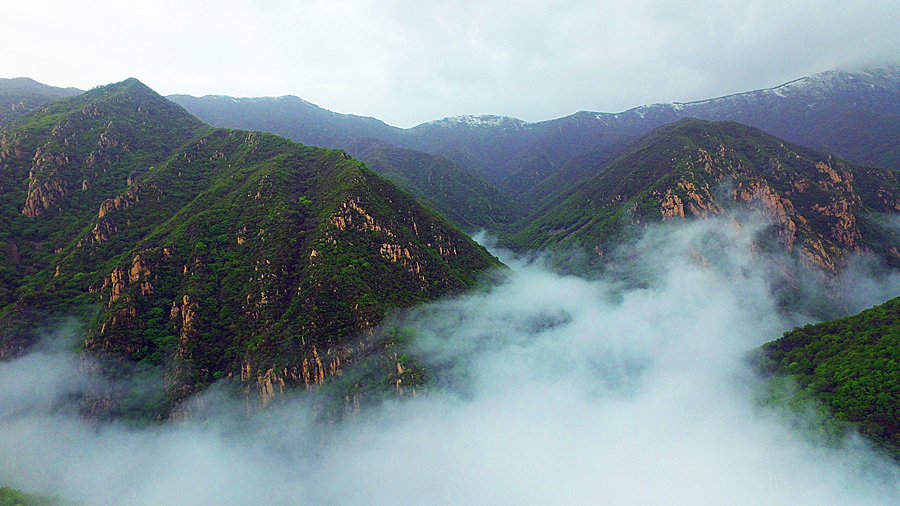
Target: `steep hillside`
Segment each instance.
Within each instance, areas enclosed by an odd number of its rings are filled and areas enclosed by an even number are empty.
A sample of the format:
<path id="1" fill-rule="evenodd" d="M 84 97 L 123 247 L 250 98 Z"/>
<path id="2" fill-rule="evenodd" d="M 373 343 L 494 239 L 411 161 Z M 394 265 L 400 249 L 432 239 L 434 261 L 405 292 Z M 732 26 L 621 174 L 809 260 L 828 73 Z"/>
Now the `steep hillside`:
<path id="1" fill-rule="evenodd" d="M 372 139 L 362 139 L 348 145 L 348 150 L 375 172 L 393 182 L 464 229 L 473 232 L 483 228 L 494 232 L 505 230 L 524 216 L 519 205 L 496 188 L 448 159 L 418 151 L 399 148 L 390 144 Z"/>
<path id="2" fill-rule="evenodd" d="M 896 459 L 900 459 L 900 299 L 894 299 L 856 315 L 794 329 L 781 338 L 762 347 L 762 355 L 757 360 L 761 371 L 782 381 L 787 380 L 792 384 L 772 390 L 777 397 L 782 389 L 788 395 L 791 403 L 802 406 L 806 400 L 816 402 L 827 414 L 826 425 L 838 430 L 847 430 L 840 423 L 848 424 L 873 441 L 875 445 Z"/>
<path id="3" fill-rule="evenodd" d="M 523 230 L 507 240 L 505 244 L 524 250 L 578 245 L 593 250 L 600 257 L 613 244 L 618 233 L 629 225 L 684 217 L 717 214 L 737 205 L 763 210 L 773 221 L 773 234 L 782 248 L 829 272 L 837 270 L 849 252 L 873 251 L 895 265 L 900 265 L 896 233 L 879 225 L 874 214 L 900 211 L 900 175 L 894 171 L 854 166 L 828 155 L 786 143 L 757 129 L 736 123 L 687 119 L 663 127 L 644 138 L 640 145 L 610 165 L 595 167 L 598 175 L 559 192 L 529 220 Z"/>
<path id="4" fill-rule="evenodd" d="M 5 241 L 14 255 L 4 277 L 3 349 L 12 354 L 27 344 L 20 329 L 35 313 L 54 316 L 80 314 L 86 321 L 84 349 L 119 363 L 166 368 L 166 393 L 156 405 L 143 406 L 146 415 L 163 416 L 189 395 L 221 377 L 232 377 L 265 403 L 280 388 L 321 383 L 370 351 L 367 332 L 391 310 L 470 288 L 486 270 L 499 266 L 499 262 L 457 229 L 342 151 L 307 147 L 273 135 L 210 128 L 134 80 L 93 90 L 74 100 L 57 102 L 23 119 L 6 133 L 4 172 L 11 174 L 2 217 L 12 223 Z M 119 409 L 115 398 L 90 407 L 101 412 Z M 160 125 L 132 120 L 146 112 L 160 121 Z M 82 190 L 73 181 L 87 181 Z"/>
<path id="5" fill-rule="evenodd" d="M 74 88 L 60 88 L 42 84 L 28 78 L 14 78 L 10 79 L 0 78 L 0 127 L 7 125 L 15 119 L 38 107 L 43 104 L 53 100 L 82 93 L 82 91 Z"/>
<path id="6" fill-rule="evenodd" d="M 175 149 L 208 128 L 177 105 L 164 100 L 138 81 L 131 79 L 114 86 L 98 88 L 81 95 L 49 103 L 15 122 L 0 133 L 0 243 L 9 254 L 0 255 L 0 307 L 9 305 L 29 292 L 24 287 L 41 278 L 59 249 L 65 247 L 97 211 L 103 201 L 124 191 L 153 165 L 163 162 Z"/>

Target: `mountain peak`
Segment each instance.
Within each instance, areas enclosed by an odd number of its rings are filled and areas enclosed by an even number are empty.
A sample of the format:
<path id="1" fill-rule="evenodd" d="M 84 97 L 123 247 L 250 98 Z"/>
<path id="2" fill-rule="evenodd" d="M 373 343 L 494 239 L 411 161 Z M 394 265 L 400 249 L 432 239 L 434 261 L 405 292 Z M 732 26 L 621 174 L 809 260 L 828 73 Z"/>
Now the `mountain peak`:
<path id="1" fill-rule="evenodd" d="M 459 116 L 449 117 L 427 123 L 426 125 L 448 128 L 458 127 L 483 128 L 523 129 L 529 127 L 529 123 L 513 117 L 493 115 L 482 115 L 478 116 L 472 115 L 461 115 Z"/>
<path id="2" fill-rule="evenodd" d="M 119 94 L 130 94 L 134 96 L 151 96 L 162 97 L 160 95 L 136 78 L 131 77 L 119 82 L 95 87 L 84 94 L 89 98 L 101 98 Z"/>

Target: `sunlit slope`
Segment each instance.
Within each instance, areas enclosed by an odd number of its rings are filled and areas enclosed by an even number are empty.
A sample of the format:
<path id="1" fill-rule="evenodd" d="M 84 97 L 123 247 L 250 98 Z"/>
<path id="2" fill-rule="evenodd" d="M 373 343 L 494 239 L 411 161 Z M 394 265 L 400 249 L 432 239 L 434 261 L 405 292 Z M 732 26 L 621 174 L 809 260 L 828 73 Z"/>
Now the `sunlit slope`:
<path id="1" fill-rule="evenodd" d="M 838 270 L 850 252 L 872 251 L 894 265 L 900 265 L 896 233 L 880 224 L 880 214 L 900 211 L 900 178 L 895 171 L 855 166 L 829 155 L 783 141 L 760 130 L 736 123 L 686 119 L 660 128 L 644 138 L 638 146 L 609 165 L 593 167 L 597 176 L 572 184 L 556 194 L 528 220 L 522 230 L 504 242 L 518 249 L 583 247 L 602 257 L 632 226 L 668 220 L 715 215 L 730 209 L 759 209 L 772 220 L 771 237 L 780 248 L 826 270 Z M 594 161 L 586 156 L 582 162 L 590 165 Z M 589 167 L 572 171 L 587 174 Z"/>
<path id="2" fill-rule="evenodd" d="M 239 379 L 264 396 L 272 394 L 272 386 L 323 382 L 365 351 L 358 338 L 380 321 L 391 308 L 407 306 L 472 287 L 484 271 L 500 263 L 456 228 L 342 151 L 307 147 L 274 135 L 208 128 L 134 80 L 94 90 L 97 111 L 103 109 L 107 94 L 128 110 L 141 112 L 165 103 L 183 113 L 190 128 L 164 122 L 161 131 L 190 133 L 191 141 L 135 156 L 146 129 L 131 125 L 120 138 L 108 131 L 99 140 L 121 150 L 105 157 L 101 173 L 112 182 L 93 191 L 99 198 L 68 201 L 74 183 L 47 177 L 66 190 L 38 213 L 22 212 L 34 199 L 27 183 L 37 148 L 47 157 L 59 125 L 90 114 L 80 102 L 54 104 L 55 114 L 36 114 L 18 126 L 38 148 L 20 141 L 19 155 L 8 160 L 8 171 L 18 171 L 25 182 L 4 196 L 10 201 L 2 217 L 13 224 L 6 239 L 19 253 L 7 261 L 5 326 L 13 330 L 31 314 L 63 315 L 77 313 L 87 319 L 85 349 L 119 361 L 166 367 L 169 399 L 174 402 L 226 375 Z M 13 353 L 22 341 L 6 336 L 6 348 Z M 126 122 L 112 111 L 102 124 Z M 144 90 L 140 98 L 121 93 L 129 88 Z M 32 273 L 23 279 L 15 274 L 25 266 Z M 53 154 L 63 168 L 67 168 L 64 154 Z"/>

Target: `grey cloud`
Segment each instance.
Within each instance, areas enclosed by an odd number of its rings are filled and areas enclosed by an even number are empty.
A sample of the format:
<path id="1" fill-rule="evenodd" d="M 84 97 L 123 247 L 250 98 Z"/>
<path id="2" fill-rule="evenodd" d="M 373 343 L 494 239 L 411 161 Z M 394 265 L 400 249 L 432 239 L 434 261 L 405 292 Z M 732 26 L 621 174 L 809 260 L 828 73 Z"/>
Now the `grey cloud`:
<path id="1" fill-rule="evenodd" d="M 16 23 L 0 34 L 0 41 L 19 49 L 8 56 L 4 67 L 9 76 L 25 75 L 50 84 L 88 88 L 134 75 L 164 94 L 179 93 L 248 96 L 297 95 L 337 112 L 371 115 L 403 128 L 446 116 L 465 114 L 504 114 L 535 122 L 584 110 L 615 112 L 651 102 L 696 100 L 775 85 L 838 66 L 900 59 L 900 4 L 887 1 L 860 2 L 845 0 L 824 4 L 810 0 L 742 2 L 665 2 L 653 0 L 638 2 L 470 2 L 369 1 L 193 2 L 157 1 L 130 7 L 99 0 L 73 5 L 47 0 L 11 5 L 9 19 L 42 19 L 42 37 L 33 37 L 28 24 Z"/>

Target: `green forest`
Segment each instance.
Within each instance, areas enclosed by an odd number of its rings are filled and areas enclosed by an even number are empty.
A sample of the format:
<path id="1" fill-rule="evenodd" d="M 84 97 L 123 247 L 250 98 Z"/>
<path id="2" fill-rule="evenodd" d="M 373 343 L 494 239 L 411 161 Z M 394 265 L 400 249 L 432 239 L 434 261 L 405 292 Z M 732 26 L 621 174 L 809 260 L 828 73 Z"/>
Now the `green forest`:
<path id="1" fill-rule="evenodd" d="M 846 422 L 866 436 L 877 446 L 895 458 L 900 458 L 900 298 L 896 298 L 855 315 L 793 329 L 780 338 L 763 346 L 759 367 L 764 374 L 773 375 L 780 381 L 788 380 L 797 390 L 790 401 L 796 405 L 804 405 L 805 401 L 815 401 L 836 423 L 831 426 L 839 431 L 841 422 Z"/>

